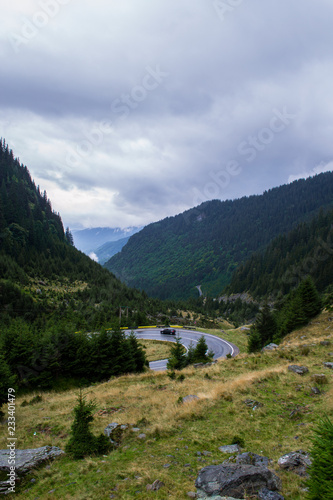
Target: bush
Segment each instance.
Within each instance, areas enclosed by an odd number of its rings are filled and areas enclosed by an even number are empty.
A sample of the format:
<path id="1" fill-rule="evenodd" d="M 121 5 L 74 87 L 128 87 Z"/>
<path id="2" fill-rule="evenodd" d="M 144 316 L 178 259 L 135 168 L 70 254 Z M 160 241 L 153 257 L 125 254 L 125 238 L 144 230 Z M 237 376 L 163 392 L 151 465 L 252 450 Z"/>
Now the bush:
<path id="1" fill-rule="evenodd" d="M 312 464 L 309 470 L 309 477 L 307 484 L 309 490 L 307 500 L 326 500 L 333 499 L 333 424 L 327 416 L 320 420 L 314 436 L 312 439 L 312 448 L 310 452 L 312 460 Z"/>
<path id="2" fill-rule="evenodd" d="M 111 448 L 111 444 L 108 438 L 103 433 L 96 437 L 93 435 L 90 429 L 90 425 L 93 420 L 93 416 L 92 414 L 96 407 L 94 401 L 87 403 L 80 391 L 77 404 L 74 408 L 74 414 L 75 416 L 74 421 L 71 427 L 71 436 L 64 450 L 75 459 L 79 459 L 89 455 L 97 454 L 95 455 L 106 453 Z"/>

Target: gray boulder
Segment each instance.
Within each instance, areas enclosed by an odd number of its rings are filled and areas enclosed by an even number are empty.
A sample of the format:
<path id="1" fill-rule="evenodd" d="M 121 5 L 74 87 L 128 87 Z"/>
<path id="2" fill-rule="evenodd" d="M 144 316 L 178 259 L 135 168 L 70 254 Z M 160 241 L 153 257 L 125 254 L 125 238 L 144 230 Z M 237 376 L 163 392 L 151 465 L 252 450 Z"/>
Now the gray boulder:
<path id="1" fill-rule="evenodd" d="M 267 351 L 271 351 L 277 349 L 279 346 L 278 345 L 274 343 L 271 343 L 269 344 L 262 349 L 263 352 Z"/>
<path id="2" fill-rule="evenodd" d="M 123 425 L 116 423 L 111 423 L 107 425 L 107 426 L 104 430 L 104 434 L 109 438 L 110 442 L 114 447 L 118 447 L 121 441 L 122 437 L 124 431 L 128 429 L 128 425 Z"/>
<path id="3" fill-rule="evenodd" d="M 262 488 L 258 493 L 258 499 L 261 500 L 284 500 L 284 497 L 277 492 L 275 491 L 271 491 L 266 488 Z"/>
<path id="4" fill-rule="evenodd" d="M 277 476 L 264 466 L 257 467 L 252 465 L 244 464 L 223 464 L 221 465 L 204 467 L 200 472 L 195 484 L 197 490 L 197 498 L 201 499 L 210 498 L 214 498 L 218 496 L 230 496 L 239 499 L 243 499 L 245 495 L 257 494 L 262 488 L 266 488 L 270 491 L 275 491 L 281 489 L 281 481 Z"/>
<path id="5" fill-rule="evenodd" d="M 325 361 L 324 366 L 330 369 L 333 369 L 333 362 L 326 362 Z"/>
<path id="6" fill-rule="evenodd" d="M 9 484 L 7 480 L 10 472 L 10 465 L 11 459 L 15 460 L 15 482 L 30 471 L 47 463 L 57 457 L 64 455 L 64 451 L 57 447 L 53 446 L 45 446 L 34 449 L 12 449 L 0 450 L 0 492 L 3 493 L 8 491 Z"/>
<path id="7" fill-rule="evenodd" d="M 293 471 L 297 474 L 301 476 L 307 476 L 307 469 L 312 463 L 311 459 L 308 453 L 302 450 L 297 450 L 297 451 L 289 453 L 283 456 L 278 459 L 278 466 L 282 469 Z"/>
<path id="8" fill-rule="evenodd" d="M 271 461 L 268 457 L 262 456 L 259 455 L 251 452 L 246 452 L 240 454 L 235 457 L 232 457 L 223 462 L 223 465 L 231 463 L 252 465 L 258 467 L 265 466 L 263 467 L 268 467 L 269 462 Z"/>
<path id="9" fill-rule="evenodd" d="M 222 446 L 218 448 L 222 453 L 231 454 L 235 453 L 239 453 L 241 450 L 238 444 L 234 444 L 232 445 L 228 445 Z"/>
<path id="10" fill-rule="evenodd" d="M 289 367 L 288 365 L 288 370 L 300 375 L 302 375 L 309 372 L 308 368 L 303 366 L 294 365 L 290 365 Z"/>

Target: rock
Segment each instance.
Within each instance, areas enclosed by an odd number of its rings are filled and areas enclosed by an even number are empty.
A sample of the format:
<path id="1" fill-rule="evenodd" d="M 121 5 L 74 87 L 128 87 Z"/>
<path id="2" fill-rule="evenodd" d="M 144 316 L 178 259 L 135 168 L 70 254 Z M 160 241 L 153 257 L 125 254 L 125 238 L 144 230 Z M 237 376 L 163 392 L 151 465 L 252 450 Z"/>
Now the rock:
<path id="1" fill-rule="evenodd" d="M 233 463 L 238 464 L 243 464 L 252 465 L 258 467 L 262 466 L 267 467 L 270 461 L 269 457 L 261 456 L 260 455 L 250 452 L 247 452 L 240 454 L 235 457 L 232 457 L 223 462 L 223 464 Z"/>
<path id="2" fill-rule="evenodd" d="M 325 361 L 324 366 L 330 369 L 333 369 L 333 362 L 326 362 Z"/>
<path id="3" fill-rule="evenodd" d="M 189 395 L 187 396 L 186 396 L 182 398 L 182 402 L 185 403 L 191 402 L 195 400 L 199 400 L 200 398 L 198 396 L 194 395 Z"/>
<path id="4" fill-rule="evenodd" d="M 318 395 L 322 394 L 321 393 L 320 389 L 316 387 L 312 387 L 311 390 L 311 394 Z"/>
<path id="5" fill-rule="evenodd" d="M 331 342 L 329 341 L 320 341 L 320 345 L 323 346 L 330 346 L 331 344 Z"/>
<path id="6" fill-rule="evenodd" d="M 6 477 L 10 470 L 10 464 L 8 464 L 8 460 L 15 452 L 15 466 L 16 480 L 20 480 L 22 476 L 28 473 L 29 471 L 38 467 L 57 457 L 64 455 L 64 451 L 57 447 L 53 446 L 45 446 L 34 449 L 20 449 L 10 450 L 9 448 L 5 450 L 0 450 L 0 475 Z M 6 479 L 5 481 L 0 481 L 0 493 L 8 491 L 9 484 Z"/>
<path id="7" fill-rule="evenodd" d="M 283 456 L 278 459 L 278 464 L 281 469 L 290 470 L 301 476 L 307 476 L 307 469 L 312 463 L 311 459 L 308 453 L 302 450 L 297 450 L 297 451 L 289 453 Z"/>
<path id="8" fill-rule="evenodd" d="M 288 370 L 300 375 L 302 375 L 309 372 L 308 368 L 303 366 L 293 365 L 289 365 L 288 368 Z"/>
<path id="9" fill-rule="evenodd" d="M 262 349 L 262 352 L 275 350 L 276 349 L 279 347 L 278 345 L 274 343 L 271 343 L 269 344 Z"/>
<path id="10" fill-rule="evenodd" d="M 195 492 L 188 492 L 187 495 L 189 498 L 196 498 L 197 496 Z"/>
<path id="11" fill-rule="evenodd" d="M 157 491 L 163 487 L 164 487 L 164 483 L 163 482 L 159 480 L 155 480 L 151 485 L 147 485 L 146 489 L 148 490 L 146 491 Z"/>
<path id="12" fill-rule="evenodd" d="M 228 445 L 219 447 L 218 449 L 223 453 L 231 454 L 235 453 L 239 453 L 241 450 L 238 444 L 234 444 L 232 445 Z"/>
<path id="13" fill-rule="evenodd" d="M 138 435 L 138 439 L 141 439 L 142 440 L 146 438 L 146 434 L 142 433 Z"/>
<path id="14" fill-rule="evenodd" d="M 277 492 L 275 491 L 271 491 L 266 488 L 262 488 L 259 492 L 258 495 L 258 499 L 261 500 L 284 500 L 284 497 Z"/>
<path id="15" fill-rule="evenodd" d="M 128 426 L 117 424 L 119 423 L 111 423 L 107 425 L 107 426 L 104 430 L 104 434 L 108 437 L 111 443 L 114 447 L 118 447 L 121 441 L 122 436 L 124 431 L 128 428 Z"/>
<path id="16" fill-rule="evenodd" d="M 262 488 L 266 488 L 271 491 L 275 491 L 281 489 L 281 480 L 267 468 L 262 466 L 258 467 L 246 464 L 242 465 L 236 464 L 208 466 L 201 470 L 195 484 L 198 491 L 197 498 L 201 499 L 213 497 L 218 495 L 223 496 L 231 496 L 237 498 L 244 498 L 244 494 L 257 494 Z"/>

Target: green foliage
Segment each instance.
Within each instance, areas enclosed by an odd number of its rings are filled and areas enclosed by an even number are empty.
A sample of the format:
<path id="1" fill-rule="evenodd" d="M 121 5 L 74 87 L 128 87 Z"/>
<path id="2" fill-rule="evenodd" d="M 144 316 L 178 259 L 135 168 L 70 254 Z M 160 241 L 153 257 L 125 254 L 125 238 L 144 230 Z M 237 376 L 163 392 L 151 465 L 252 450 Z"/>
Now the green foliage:
<path id="1" fill-rule="evenodd" d="M 213 358 L 214 354 L 213 352 L 208 352 L 208 347 L 204 336 L 201 336 L 198 341 L 196 346 L 194 347 L 191 341 L 190 345 L 186 354 L 184 356 L 183 347 L 180 337 L 177 337 L 175 342 L 172 345 L 169 358 L 167 364 L 167 368 L 172 371 L 168 373 L 170 378 L 175 378 L 174 370 L 180 370 L 191 364 L 196 363 L 205 363 L 209 362 Z M 178 378 L 178 380 L 184 380 L 179 378 Z"/>
<path id="2" fill-rule="evenodd" d="M 3 414 L 1 410 L 3 404 L 7 403 L 8 399 L 8 388 L 15 388 L 15 379 L 11 373 L 9 367 L 2 354 L 0 352 L 0 416 Z"/>
<path id="3" fill-rule="evenodd" d="M 272 342 L 277 342 L 285 335 L 298 328 L 307 324 L 311 318 L 319 314 L 321 307 L 321 302 L 317 291 L 310 277 L 305 279 L 298 288 L 285 297 L 278 310 L 272 312 L 267 304 L 264 305 L 250 331 L 248 346 L 248 352 L 255 352 L 260 350 L 266 345 Z"/>
<path id="4" fill-rule="evenodd" d="M 317 289 L 322 292 L 332 284 L 333 277 L 332 241 L 333 210 L 328 210 L 325 214 L 322 209 L 319 214 L 312 218 L 308 217 L 306 221 L 299 224 L 286 234 L 281 234 L 271 241 L 265 250 L 256 252 L 235 270 L 228 288 L 228 293 L 235 293 L 247 291 L 254 297 L 272 296 L 277 297 L 288 293 L 308 277 L 311 277 Z"/>
<path id="5" fill-rule="evenodd" d="M 105 435 L 101 434 L 97 437 L 92 434 L 90 427 L 90 425 L 93 420 L 93 413 L 96 407 L 95 402 L 87 402 L 80 392 L 78 397 L 77 404 L 74 408 L 74 420 L 71 429 L 71 436 L 65 448 L 66 453 L 70 454 L 75 459 L 80 459 L 86 456 L 93 455 L 99 455 L 107 452 L 110 448 L 110 441 Z"/>
<path id="6" fill-rule="evenodd" d="M 168 360 L 167 365 L 168 370 L 174 371 L 175 370 L 180 370 L 186 366 L 186 359 L 184 355 L 184 350 L 183 346 L 181 342 L 181 338 L 177 337 L 175 341 L 172 345 L 170 351 L 170 356 Z"/>
<path id="7" fill-rule="evenodd" d="M 333 500 L 333 424 L 329 418 L 326 416 L 320 420 L 318 425 L 314 432 L 314 436 L 312 440 L 312 447 L 311 452 L 312 464 L 309 470 L 309 478 L 307 482 L 307 486 L 309 490 L 307 498 L 310 500 Z"/>
<path id="8" fill-rule="evenodd" d="M 307 244 L 306 238 L 316 227 L 309 226 L 308 232 L 300 225 L 297 233 L 293 233 L 293 237 L 283 237 L 301 223 L 306 223 L 318 214 L 321 207 L 325 210 L 333 208 L 333 173 L 327 172 L 311 178 L 298 180 L 290 184 L 270 190 L 259 196 L 244 197 L 238 200 L 210 201 L 179 215 L 148 225 L 140 232 L 132 236 L 121 252 L 111 258 L 105 265 L 109 269 L 129 285 L 146 291 L 150 295 L 164 299 L 183 299 L 198 296 L 196 286 L 200 284 L 205 295 L 217 295 L 228 285 L 235 270 L 255 252 L 264 250 L 274 238 L 279 237 L 280 245 L 270 247 L 270 252 L 262 264 L 259 257 L 242 272 L 241 278 L 234 282 L 232 291 L 256 290 L 257 295 L 266 295 L 267 288 L 275 290 L 276 276 L 281 276 L 286 269 L 284 263 L 298 263 L 296 252 L 293 252 L 293 245 L 299 250 L 297 236 L 302 236 L 302 255 L 306 256 Z M 333 264 L 328 262 L 328 258 L 321 262 L 319 280 L 327 286 L 332 280 L 333 274 Z M 269 276 L 269 281 L 258 279 L 260 275 L 259 268 Z M 288 278 L 294 286 L 299 280 L 298 274 L 294 283 L 294 275 Z M 329 277 L 325 277 L 324 267 L 329 264 Z M 305 263 L 305 267 L 301 269 L 301 281 L 307 268 Z M 290 290 L 290 283 L 285 283 L 285 293 Z M 293 254 L 290 261 L 288 254 L 289 248 Z M 314 249 L 319 246 L 316 242 Z M 315 242 L 315 237 L 310 241 Z"/>
<path id="9" fill-rule="evenodd" d="M 248 352 L 255 352 L 259 350 L 267 344 L 271 342 L 275 336 L 277 332 L 277 323 L 275 318 L 273 314 L 271 313 L 270 308 L 266 302 L 257 318 L 255 324 L 251 328 L 250 332 L 248 348 Z"/>

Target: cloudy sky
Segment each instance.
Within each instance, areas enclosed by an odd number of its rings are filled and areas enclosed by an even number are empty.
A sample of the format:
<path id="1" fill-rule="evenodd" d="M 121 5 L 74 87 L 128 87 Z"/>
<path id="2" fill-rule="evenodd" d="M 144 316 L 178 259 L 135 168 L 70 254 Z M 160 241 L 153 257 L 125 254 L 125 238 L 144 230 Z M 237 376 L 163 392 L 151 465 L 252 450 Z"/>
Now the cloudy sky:
<path id="1" fill-rule="evenodd" d="M 60 212 L 65 225 L 75 229 L 82 227 L 143 225 L 180 212 L 213 198 L 227 199 L 260 193 L 269 188 L 333 168 L 333 5 L 332 0 L 66 0 L 17 0 L 1 6 L 0 33 L 1 74 L 0 111 L 0 134 L 29 169 L 36 183 L 46 190 L 55 210 Z"/>

